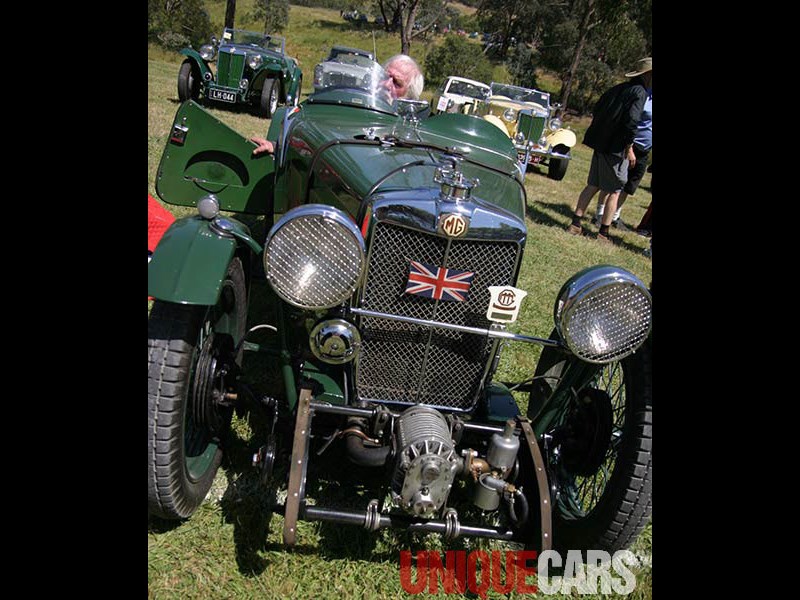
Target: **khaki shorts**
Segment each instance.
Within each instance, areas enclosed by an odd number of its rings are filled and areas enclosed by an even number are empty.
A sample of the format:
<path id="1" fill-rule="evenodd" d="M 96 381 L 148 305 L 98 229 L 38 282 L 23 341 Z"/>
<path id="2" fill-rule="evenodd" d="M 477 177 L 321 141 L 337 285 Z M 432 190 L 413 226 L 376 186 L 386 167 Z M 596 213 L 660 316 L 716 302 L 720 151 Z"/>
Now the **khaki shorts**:
<path id="1" fill-rule="evenodd" d="M 621 191 L 626 183 L 629 162 L 626 157 L 610 154 L 600 153 L 595 151 L 593 154 L 589 173 L 586 184 L 600 188 L 601 191 L 612 193 Z"/>

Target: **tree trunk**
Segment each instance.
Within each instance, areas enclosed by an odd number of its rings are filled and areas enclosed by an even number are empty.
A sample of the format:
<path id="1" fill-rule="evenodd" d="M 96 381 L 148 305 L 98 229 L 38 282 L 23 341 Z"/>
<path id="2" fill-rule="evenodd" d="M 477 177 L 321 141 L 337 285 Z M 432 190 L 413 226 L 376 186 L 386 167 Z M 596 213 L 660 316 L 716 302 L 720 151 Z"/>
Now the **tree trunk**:
<path id="1" fill-rule="evenodd" d="M 408 10 L 407 16 L 404 20 L 401 16 L 401 53 L 408 55 L 410 51 L 413 29 L 419 4 L 419 0 L 410 0 L 406 2 L 401 2 L 401 7 L 405 6 Z"/>
<path id="2" fill-rule="evenodd" d="M 568 105 L 569 96 L 572 88 L 574 79 L 589 32 L 592 27 L 591 22 L 591 18 L 595 10 L 595 0 L 588 0 L 585 12 L 581 21 L 579 32 L 579 39 L 575 49 L 572 61 L 567 74 L 567 79 L 562 85 L 560 93 L 560 100 L 562 105 L 559 110 L 559 114 L 565 113 Z"/>
<path id="3" fill-rule="evenodd" d="M 226 8 L 224 26 L 226 28 L 234 28 L 235 8 L 236 0 L 227 0 L 226 4 Z"/>

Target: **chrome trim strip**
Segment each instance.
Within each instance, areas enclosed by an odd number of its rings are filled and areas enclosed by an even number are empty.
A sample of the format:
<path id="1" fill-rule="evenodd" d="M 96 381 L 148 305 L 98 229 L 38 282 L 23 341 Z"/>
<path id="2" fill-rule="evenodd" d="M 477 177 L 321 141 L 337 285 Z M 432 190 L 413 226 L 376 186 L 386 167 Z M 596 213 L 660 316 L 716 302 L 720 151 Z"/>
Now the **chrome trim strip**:
<path id="1" fill-rule="evenodd" d="M 490 338 L 497 338 L 536 344 L 553 347 L 566 348 L 562 343 L 554 340 L 529 336 L 503 331 L 492 330 L 441 322 L 419 319 L 412 317 L 408 317 L 383 313 L 359 308 L 351 308 L 350 312 L 361 316 L 393 320 L 422 326 L 439 328 L 486 336 Z"/>

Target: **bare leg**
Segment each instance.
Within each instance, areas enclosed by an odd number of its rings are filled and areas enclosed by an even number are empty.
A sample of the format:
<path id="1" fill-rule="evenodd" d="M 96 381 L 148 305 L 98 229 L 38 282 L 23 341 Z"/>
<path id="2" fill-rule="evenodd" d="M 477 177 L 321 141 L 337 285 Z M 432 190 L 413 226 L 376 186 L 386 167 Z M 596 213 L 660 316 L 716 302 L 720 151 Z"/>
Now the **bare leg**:
<path id="1" fill-rule="evenodd" d="M 595 186 L 587 185 L 581 193 L 580 193 L 576 208 L 574 213 L 576 217 L 581 217 L 583 216 L 588 205 L 594 196 L 599 190 L 599 188 Z"/>
<path id="2" fill-rule="evenodd" d="M 602 225 L 610 226 L 610 225 L 617 207 L 617 201 L 620 194 L 619 191 L 611 193 L 601 192 L 606 195 L 605 206 L 602 222 Z"/>
<path id="3" fill-rule="evenodd" d="M 618 198 L 616 211 L 614 215 L 614 219 L 615 221 L 619 220 L 620 216 L 621 210 L 628 196 L 628 195 L 625 191 L 621 191 Z"/>

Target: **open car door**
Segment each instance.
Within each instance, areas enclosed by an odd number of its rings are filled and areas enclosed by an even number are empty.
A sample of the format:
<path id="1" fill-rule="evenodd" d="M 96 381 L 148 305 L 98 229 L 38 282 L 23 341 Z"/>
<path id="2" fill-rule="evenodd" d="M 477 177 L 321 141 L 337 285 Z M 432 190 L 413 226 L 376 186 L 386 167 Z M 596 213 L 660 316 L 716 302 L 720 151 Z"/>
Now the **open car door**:
<path id="1" fill-rule="evenodd" d="M 200 198 L 213 194 L 219 202 L 221 210 L 254 214 L 267 214 L 273 202 L 275 160 L 272 155 L 264 153 L 256 156 L 252 154 L 255 144 L 206 111 L 192 100 L 187 100 L 180 107 L 176 114 L 168 140 L 160 162 L 156 180 L 156 192 L 165 203 L 184 206 L 195 206 Z"/>

